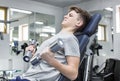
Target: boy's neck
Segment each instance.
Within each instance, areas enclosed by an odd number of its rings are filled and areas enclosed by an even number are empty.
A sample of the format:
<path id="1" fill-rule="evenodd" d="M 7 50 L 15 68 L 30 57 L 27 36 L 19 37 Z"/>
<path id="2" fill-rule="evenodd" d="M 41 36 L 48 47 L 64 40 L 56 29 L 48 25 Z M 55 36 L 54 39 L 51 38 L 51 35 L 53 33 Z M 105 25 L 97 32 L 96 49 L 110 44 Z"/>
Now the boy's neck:
<path id="1" fill-rule="evenodd" d="M 74 33 L 74 29 L 71 28 L 73 27 L 62 27 L 61 31 L 71 33 L 73 34 Z"/>

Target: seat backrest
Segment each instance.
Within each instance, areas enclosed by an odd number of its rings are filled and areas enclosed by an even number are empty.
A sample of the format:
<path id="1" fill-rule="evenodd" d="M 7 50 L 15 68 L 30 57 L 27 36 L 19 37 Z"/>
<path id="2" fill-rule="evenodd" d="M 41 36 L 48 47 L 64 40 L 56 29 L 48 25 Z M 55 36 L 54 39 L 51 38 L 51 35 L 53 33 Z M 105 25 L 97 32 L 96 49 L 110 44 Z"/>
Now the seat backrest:
<path id="1" fill-rule="evenodd" d="M 91 17 L 90 21 L 83 31 L 79 34 L 75 34 L 75 35 L 77 38 L 79 42 L 81 56 L 80 57 L 81 60 L 86 50 L 86 48 L 89 42 L 90 37 L 95 33 L 96 33 L 99 21 L 100 21 L 101 17 L 101 15 L 96 13 L 97 14 L 95 14 Z M 59 81 L 71 81 L 67 79 L 63 76 L 61 76 Z M 83 77 L 81 75 L 81 73 L 83 73 L 84 72 L 80 72 L 77 79 L 75 80 L 78 81 L 83 81 L 81 80 L 80 79 L 79 77 Z M 80 71 L 81 69 L 81 65 L 79 69 Z M 82 69 L 84 69 L 83 67 Z M 84 74 L 82 74 L 82 75 L 83 75 Z"/>
<path id="2" fill-rule="evenodd" d="M 90 22 L 88 24 L 82 32 L 81 34 L 77 34 L 76 36 L 79 42 L 80 50 L 81 54 L 83 54 L 86 48 L 89 41 L 89 38 L 95 33 L 96 33 L 100 19 L 101 19 L 101 15 L 99 14 L 94 14 L 91 18 Z"/>

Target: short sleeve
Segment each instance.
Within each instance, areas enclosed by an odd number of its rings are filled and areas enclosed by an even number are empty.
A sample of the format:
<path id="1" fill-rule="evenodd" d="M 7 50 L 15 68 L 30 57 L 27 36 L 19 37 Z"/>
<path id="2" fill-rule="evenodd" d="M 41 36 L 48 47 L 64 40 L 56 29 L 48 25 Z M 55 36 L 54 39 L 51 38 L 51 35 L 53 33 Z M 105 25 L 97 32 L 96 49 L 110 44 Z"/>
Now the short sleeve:
<path id="1" fill-rule="evenodd" d="M 76 37 L 69 37 L 65 39 L 64 42 L 64 48 L 65 56 L 76 56 L 80 57 L 80 53 L 78 41 Z"/>

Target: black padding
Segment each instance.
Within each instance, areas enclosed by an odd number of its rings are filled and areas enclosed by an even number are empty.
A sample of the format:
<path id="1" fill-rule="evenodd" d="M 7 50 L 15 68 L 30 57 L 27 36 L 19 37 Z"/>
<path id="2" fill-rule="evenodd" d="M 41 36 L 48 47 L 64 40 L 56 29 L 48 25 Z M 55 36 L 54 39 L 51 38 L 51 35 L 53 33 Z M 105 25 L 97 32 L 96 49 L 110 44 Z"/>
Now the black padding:
<path id="1" fill-rule="evenodd" d="M 80 49 L 80 53 L 83 54 L 86 49 L 85 49 L 89 41 L 89 37 L 86 35 L 78 35 L 80 36 L 76 36 L 79 42 Z"/>
<path id="2" fill-rule="evenodd" d="M 61 75 L 58 81 L 71 81 L 71 80 L 67 78 L 63 75 Z"/>
<path id="3" fill-rule="evenodd" d="M 114 73 L 114 81 L 120 81 L 120 60 L 115 60 L 115 64 Z"/>
<path id="4" fill-rule="evenodd" d="M 83 31 L 83 33 L 89 36 L 93 35 L 96 31 L 98 27 L 98 24 L 101 19 L 101 15 L 99 14 L 94 14 L 91 18 L 90 22 L 89 23 L 85 28 Z"/>

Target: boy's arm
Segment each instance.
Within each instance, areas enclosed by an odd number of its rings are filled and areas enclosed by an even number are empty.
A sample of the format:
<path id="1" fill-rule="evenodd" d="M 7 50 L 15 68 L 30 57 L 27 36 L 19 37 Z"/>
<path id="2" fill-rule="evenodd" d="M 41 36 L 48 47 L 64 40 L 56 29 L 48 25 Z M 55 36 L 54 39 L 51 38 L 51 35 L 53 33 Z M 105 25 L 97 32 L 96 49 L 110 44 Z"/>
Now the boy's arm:
<path id="1" fill-rule="evenodd" d="M 79 57 L 73 56 L 66 56 L 67 64 L 63 64 L 58 61 L 58 60 L 54 58 L 54 53 L 51 52 L 49 48 L 47 48 L 44 50 L 43 51 L 41 54 L 41 58 L 47 62 L 52 66 L 56 68 L 56 69 L 60 71 L 60 73 L 61 73 L 68 78 L 72 80 L 75 80 L 77 78 L 79 65 L 80 59 Z"/>

